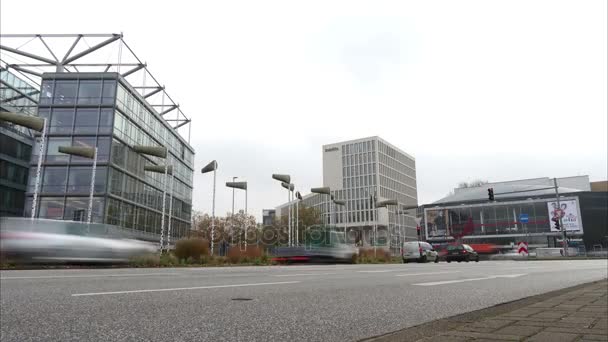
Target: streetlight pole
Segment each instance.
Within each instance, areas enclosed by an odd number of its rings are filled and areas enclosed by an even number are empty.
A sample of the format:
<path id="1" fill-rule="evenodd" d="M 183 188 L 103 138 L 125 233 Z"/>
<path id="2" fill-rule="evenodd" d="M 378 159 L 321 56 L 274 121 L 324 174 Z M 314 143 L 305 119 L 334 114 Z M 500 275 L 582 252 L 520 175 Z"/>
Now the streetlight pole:
<path id="1" fill-rule="evenodd" d="M 70 155 L 83 157 L 93 159 L 92 171 L 91 178 L 89 198 L 88 207 L 87 220 L 87 224 L 86 228 L 85 235 L 88 235 L 89 231 L 92 214 L 92 206 L 94 190 L 94 185 L 96 172 L 97 158 L 97 154 L 98 150 L 97 147 L 88 147 L 66 146 L 58 146 L 58 152 Z"/>
<path id="2" fill-rule="evenodd" d="M 233 187 L 232 192 L 232 204 L 231 223 L 231 243 L 233 246 L 234 242 L 234 212 L 235 194 L 235 190 Z M 236 182 L 234 181 L 239 177 L 234 177 L 234 175 L 232 178 L 232 182 Z"/>
<path id="3" fill-rule="evenodd" d="M 566 229 L 563 225 L 561 211 L 561 207 L 558 187 L 557 178 L 554 178 L 554 186 L 556 195 L 557 209 L 555 210 L 560 210 L 558 216 L 559 223 L 560 227 L 562 230 L 562 235 L 564 250 L 564 256 L 567 257 L 568 255 L 568 249 L 567 236 Z"/>
<path id="4" fill-rule="evenodd" d="M 33 197 L 31 218 L 32 222 L 34 220 L 36 213 L 38 193 L 40 186 L 40 180 L 42 160 L 43 160 L 45 147 L 47 130 L 48 130 L 47 126 L 47 120 L 48 119 L 44 118 L 43 129 L 42 128 L 41 139 L 39 149 L 39 154 L 37 164 L 36 176 L 35 187 Z"/>
<path id="5" fill-rule="evenodd" d="M 97 161 L 98 153 L 98 149 L 96 146 L 94 149 L 94 154 L 92 170 L 90 189 L 88 208 L 87 221 L 87 225 L 90 225 L 92 216 L 93 194 L 94 196 L 94 186 L 96 174 Z M 89 227 L 86 228 L 89 229 Z"/>
<path id="6" fill-rule="evenodd" d="M 302 197 L 299 191 L 295 193 L 296 197 L 296 241 L 296 246 L 299 246 L 299 203 L 302 199 Z"/>
<path id="7" fill-rule="evenodd" d="M 144 165 L 144 171 L 148 171 L 158 173 L 164 173 L 163 196 L 162 209 L 160 239 L 160 253 L 162 256 L 164 245 L 164 226 L 166 203 L 167 173 L 173 174 L 173 167 L 166 163 L 163 165 Z M 132 148 L 134 152 L 162 158 L 166 160 L 168 152 L 167 147 L 157 146 L 152 146 L 136 145 Z"/>
<path id="8" fill-rule="evenodd" d="M 216 171 L 218 166 L 216 161 L 214 160 L 206 165 L 201 171 L 202 175 L 208 172 L 213 171 L 213 181 L 212 204 L 212 208 L 211 231 L 211 241 L 210 246 L 211 244 L 210 252 L 212 256 L 214 254 L 215 220 L 215 208 L 216 186 Z"/>
<path id="9" fill-rule="evenodd" d="M 245 213 L 247 213 L 247 191 L 248 185 L 247 187 L 247 182 L 226 182 L 226 186 L 234 189 L 238 189 L 245 190 L 245 196 L 246 194 L 245 203 Z M 232 236 L 232 240 L 234 241 L 234 236 Z M 234 221 L 234 214 L 233 216 L 233 223 Z M 246 247 L 246 241 L 245 243 L 245 249 Z"/>
<path id="10" fill-rule="evenodd" d="M 288 206 L 290 205 L 289 201 L 290 203 L 289 189 L 287 186 L 291 184 L 291 176 L 287 174 L 272 174 L 272 179 L 276 180 L 280 182 L 281 182 L 281 186 L 282 186 L 288 190 Z M 288 244 L 291 245 L 291 239 L 288 231 Z M 289 227 L 289 217 L 288 219 L 288 225 Z M 290 227 L 287 229 L 290 230 Z M 289 211 L 289 206 L 288 209 Z"/>

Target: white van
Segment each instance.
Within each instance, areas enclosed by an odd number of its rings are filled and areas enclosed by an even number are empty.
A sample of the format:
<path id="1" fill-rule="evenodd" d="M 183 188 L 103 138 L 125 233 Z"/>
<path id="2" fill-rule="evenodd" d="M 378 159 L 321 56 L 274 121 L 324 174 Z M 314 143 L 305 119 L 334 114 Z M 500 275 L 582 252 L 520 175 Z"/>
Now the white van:
<path id="1" fill-rule="evenodd" d="M 404 263 L 414 260 L 418 262 L 423 262 L 434 261 L 436 264 L 439 260 L 439 256 L 438 253 L 429 243 L 420 241 L 407 241 L 409 242 L 404 242 L 401 254 Z"/>

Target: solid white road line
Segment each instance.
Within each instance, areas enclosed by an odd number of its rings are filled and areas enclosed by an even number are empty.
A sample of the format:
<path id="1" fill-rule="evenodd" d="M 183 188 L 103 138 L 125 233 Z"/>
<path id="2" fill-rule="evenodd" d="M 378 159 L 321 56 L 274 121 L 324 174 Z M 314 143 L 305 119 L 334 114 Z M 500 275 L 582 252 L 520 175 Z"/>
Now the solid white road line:
<path id="1" fill-rule="evenodd" d="M 237 284 L 220 285 L 204 286 L 195 287 L 175 288 L 153 289 L 134 290 L 120 291 L 102 292 L 88 293 L 72 294 L 73 297 L 86 296 L 108 295 L 121 294 L 136 293 L 157 292 L 180 291 L 190 290 L 205 289 L 225 288 L 244 287 L 258 286 L 273 285 L 280 285 L 289 284 L 300 283 L 300 281 L 287 281 L 285 282 L 275 282 L 259 283 Z"/>
<path id="2" fill-rule="evenodd" d="M 458 283 L 476 281 L 493 279 L 502 278 L 513 278 L 520 277 L 525 275 L 527 274 L 512 274 L 508 275 L 495 275 L 486 277 L 476 278 L 472 278 L 452 280 L 432 282 L 419 283 L 413 284 L 411 285 L 422 286 L 432 286 Z"/>
<path id="3" fill-rule="evenodd" d="M 85 278 L 108 277 L 124 277 L 147 276 L 170 275 L 179 275 L 179 273 L 127 273 L 125 274 L 108 274 L 86 275 L 71 275 L 39 276 L 27 276 L 5 277 L 0 277 L 0 280 L 25 279 L 50 279 L 73 278 Z"/>
<path id="4" fill-rule="evenodd" d="M 394 276 L 401 277 L 411 276 L 426 275 L 445 274 L 452 273 L 459 273 L 462 271 L 442 271 L 440 272 L 434 272 L 416 273 L 411 273 L 397 274 Z"/>
<path id="5" fill-rule="evenodd" d="M 359 273 L 384 273 L 389 272 L 400 271 L 402 270 L 362 270 L 360 271 L 356 271 Z"/>
<path id="6" fill-rule="evenodd" d="M 300 276 L 310 276 L 323 275 L 327 275 L 338 274 L 336 273 L 300 273 L 298 274 L 289 274 L 273 275 L 276 277 L 283 277 Z"/>

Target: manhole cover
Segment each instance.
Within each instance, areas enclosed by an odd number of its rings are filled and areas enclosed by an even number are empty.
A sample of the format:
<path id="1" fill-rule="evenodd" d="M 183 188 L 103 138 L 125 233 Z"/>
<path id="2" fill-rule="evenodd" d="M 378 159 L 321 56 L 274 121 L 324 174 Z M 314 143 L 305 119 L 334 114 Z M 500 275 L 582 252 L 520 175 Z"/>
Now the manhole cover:
<path id="1" fill-rule="evenodd" d="M 232 298 L 233 301 L 250 301 L 253 299 L 251 298 Z"/>

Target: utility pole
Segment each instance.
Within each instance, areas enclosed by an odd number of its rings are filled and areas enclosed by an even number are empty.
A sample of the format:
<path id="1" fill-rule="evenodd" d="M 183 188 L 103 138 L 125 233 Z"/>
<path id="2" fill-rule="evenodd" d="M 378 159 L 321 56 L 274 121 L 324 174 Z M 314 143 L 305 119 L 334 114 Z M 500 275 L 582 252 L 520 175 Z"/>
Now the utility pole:
<path id="1" fill-rule="evenodd" d="M 558 215 L 559 224 L 562 231 L 562 235 L 564 250 L 564 256 L 568 257 L 568 251 L 567 236 L 566 229 L 563 225 L 562 221 L 561 208 L 559 196 L 558 185 L 557 180 L 558 179 L 554 178 L 554 185 L 556 196 L 557 208 L 554 210 L 559 210 Z"/>

